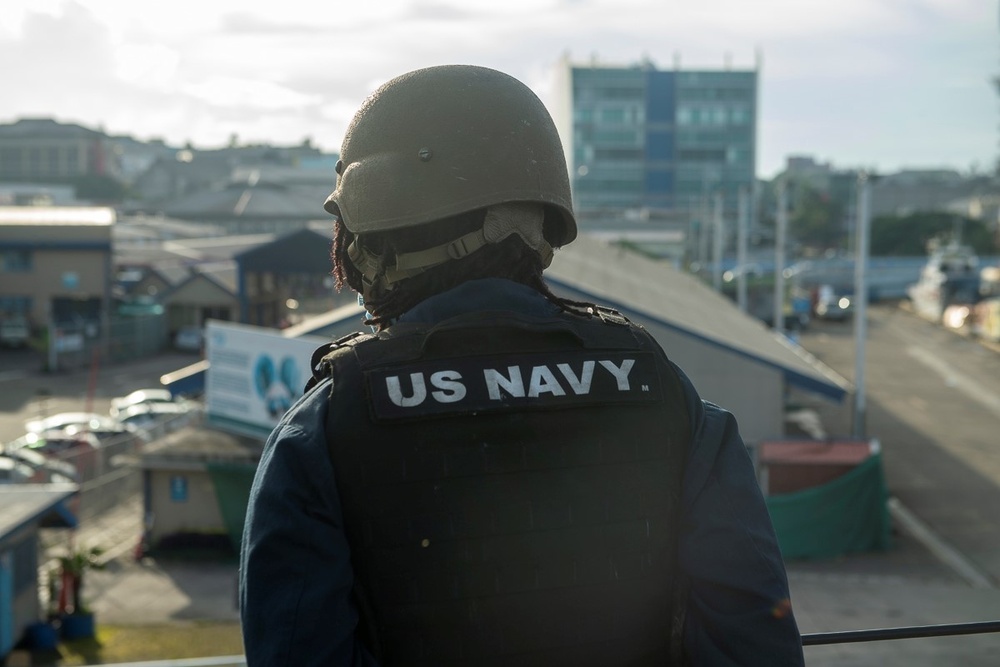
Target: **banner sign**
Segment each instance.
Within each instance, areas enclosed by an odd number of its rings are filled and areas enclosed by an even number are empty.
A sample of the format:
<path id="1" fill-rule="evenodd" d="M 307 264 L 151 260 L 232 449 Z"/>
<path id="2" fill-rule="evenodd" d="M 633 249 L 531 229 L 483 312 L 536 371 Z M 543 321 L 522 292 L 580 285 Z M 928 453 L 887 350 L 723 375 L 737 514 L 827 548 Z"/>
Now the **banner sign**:
<path id="1" fill-rule="evenodd" d="M 222 428 L 255 435 L 265 435 L 270 432 L 287 410 L 302 394 L 302 389 L 311 375 L 310 362 L 313 351 L 327 340 L 316 337 L 286 338 L 274 329 L 210 320 L 206 327 L 206 358 L 209 363 L 206 379 L 205 409 L 208 422 Z"/>

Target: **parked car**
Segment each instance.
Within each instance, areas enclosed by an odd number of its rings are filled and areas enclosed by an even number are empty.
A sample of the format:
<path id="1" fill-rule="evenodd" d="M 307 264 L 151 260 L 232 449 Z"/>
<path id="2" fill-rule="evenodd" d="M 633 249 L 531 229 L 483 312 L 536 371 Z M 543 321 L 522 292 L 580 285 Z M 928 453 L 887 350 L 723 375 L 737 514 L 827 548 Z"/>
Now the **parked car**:
<path id="1" fill-rule="evenodd" d="M 101 442 L 94 434 L 87 432 L 71 433 L 61 430 L 51 430 L 42 432 L 30 432 L 7 444 L 3 450 L 8 452 L 24 448 L 43 453 L 51 456 L 78 449 L 86 449 L 95 450 L 101 448 Z"/>
<path id="2" fill-rule="evenodd" d="M 185 326 L 178 330 L 174 338 L 173 344 L 175 349 L 181 351 L 198 353 L 202 352 L 204 341 L 204 335 L 201 327 L 193 326 Z"/>
<path id="3" fill-rule="evenodd" d="M 0 484 L 22 484 L 31 482 L 35 472 L 28 466 L 10 457 L 0 455 Z"/>
<path id="4" fill-rule="evenodd" d="M 19 348 L 26 346 L 29 342 L 31 333 L 30 328 L 26 319 L 19 316 L 3 318 L 0 322 L 0 346 L 6 347 Z"/>
<path id="5" fill-rule="evenodd" d="M 126 409 L 132 406 L 153 403 L 173 403 L 175 399 L 168 389 L 156 388 L 148 388 L 134 391 L 125 396 L 113 398 L 110 404 L 110 417 L 115 418 Z"/>
<path id="6" fill-rule="evenodd" d="M 101 441 L 97 436 L 89 432 L 81 432 L 73 434 L 58 430 L 38 433 L 30 432 L 7 444 L 4 452 L 15 453 L 19 450 L 25 449 L 39 453 L 51 459 L 71 464 L 78 472 L 78 479 L 91 479 L 98 469 Z"/>
<path id="7" fill-rule="evenodd" d="M 88 432 L 96 435 L 101 438 L 114 436 L 129 432 L 130 428 L 107 416 L 96 413 L 80 412 L 67 412 L 53 415 L 43 419 L 31 420 L 25 423 L 25 430 L 29 433 L 39 433 L 57 431 L 67 431 L 70 435 L 84 432 Z"/>
<path id="8" fill-rule="evenodd" d="M 195 404 L 184 401 L 167 403 L 159 402 L 137 404 L 127 408 L 116 417 L 120 423 L 132 429 L 141 431 L 150 429 L 158 425 L 186 415 L 196 408 Z"/>
<path id="9" fill-rule="evenodd" d="M 842 290 L 829 285 L 822 285 L 819 289 L 815 309 L 815 315 L 819 318 L 827 320 L 844 321 L 853 315 L 854 310 L 853 293 Z"/>
<path id="10" fill-rule="evenodd" d="M 77 482 L 79 478 L 78 471 L 72 463 L 48 457 L 44 454 L 29 447 L 12 448 L 4 446 L 0 451 L 0 455 L 11 458 L 32 469 L 33 473 L 32 481 L 47 483 Z"/>

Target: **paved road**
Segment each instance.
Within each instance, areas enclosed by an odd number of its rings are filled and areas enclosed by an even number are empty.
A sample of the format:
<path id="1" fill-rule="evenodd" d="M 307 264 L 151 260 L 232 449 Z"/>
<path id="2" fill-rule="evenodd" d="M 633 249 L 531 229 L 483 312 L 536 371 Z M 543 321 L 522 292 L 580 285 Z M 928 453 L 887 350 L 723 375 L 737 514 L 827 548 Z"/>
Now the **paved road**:
<path id="1" fill-rule="evenodd" d="M 889 491 L 947 541 L 989 575 L 995 583 L 1000 583 L 1000 382 L 1000 352 L 925 321 L 902 308 L 880 306 L 870 311 L 866 380 L 868 399 L 867 433 L 882 440 Z M 820 325 L 801 337 L 802 346 L 850 380 L 854 378 L 854 341 L 850 326 Z M 820 407 L 825 417 L 848 428 L 849 411 Z"/>
<path id="2" fill-rule="evenodd" d="M 888 490 L 986 578 L 993 588 L 976 589 L 927 551 L 897 524 L 894 528 L 894 548 L 886 554 L 867 554 L 813 563 L 788 563 L 793 600 L 803 633 L 992 620 L 1000 619 L 1000 403 L 1000 353 L 923 320 L 896 306 L 877 306 L 870 311 L 866 370 L 868 402 L 867 434 L 882 441 Z M 998 664 L 1000 634 L 936 638 L 806 648 L 807 665 L 824 667 L 855 665 L 960 665 L 985 666 Z M 800 337 L 802 347 L 849 379 L 854 379 L 855 349 L 851 324 L 817 323 Z M 829 435 L 845 435 L 851 431 L 853 397 L 842 408 L 804 397 L 817 410 Z"/>

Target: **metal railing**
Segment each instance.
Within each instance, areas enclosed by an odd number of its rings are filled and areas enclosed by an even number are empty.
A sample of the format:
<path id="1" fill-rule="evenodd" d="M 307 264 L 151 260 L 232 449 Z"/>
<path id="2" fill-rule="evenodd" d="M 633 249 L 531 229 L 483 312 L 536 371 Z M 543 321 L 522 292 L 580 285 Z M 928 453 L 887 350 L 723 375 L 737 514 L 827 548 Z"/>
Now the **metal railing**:
<path id="1" fill-rule="evenodd" d="M 102 667 L 245 667 L 247 663 L 245 656 L 239 655 L 184 659 L 121 663 L 102 663 Z"/>
<path id="2" fill-rule="evenodd" d="M 978 634 L 982 634 L 1000 632 L 1000 620 L 991 621 L 900 627 L 818 633 L 810 633 L 802 636 L 802 646 L 810 646 L 907 639 Z"/>

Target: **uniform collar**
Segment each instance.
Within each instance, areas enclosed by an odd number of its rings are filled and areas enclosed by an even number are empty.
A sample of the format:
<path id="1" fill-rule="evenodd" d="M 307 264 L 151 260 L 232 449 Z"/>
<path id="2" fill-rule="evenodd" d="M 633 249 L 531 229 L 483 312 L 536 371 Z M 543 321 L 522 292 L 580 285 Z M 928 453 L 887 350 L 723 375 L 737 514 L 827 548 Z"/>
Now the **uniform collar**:
<path id="1" fill-rule="evenodd" d="M 457 316 L 479 311 L 508 310 L 531 316 L 550 316 L 558 313 L 560 309 L 543 295 L 533 288 L 507 279 L 495 278 L 489 278 L 469 281 L 424 300 L 399 317 L 397 321 L 402 323 L 409 322 L 435 323 Z"/>

